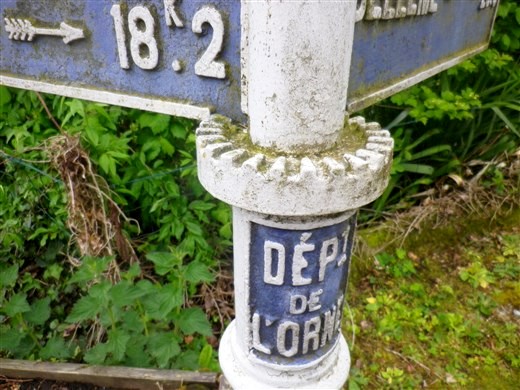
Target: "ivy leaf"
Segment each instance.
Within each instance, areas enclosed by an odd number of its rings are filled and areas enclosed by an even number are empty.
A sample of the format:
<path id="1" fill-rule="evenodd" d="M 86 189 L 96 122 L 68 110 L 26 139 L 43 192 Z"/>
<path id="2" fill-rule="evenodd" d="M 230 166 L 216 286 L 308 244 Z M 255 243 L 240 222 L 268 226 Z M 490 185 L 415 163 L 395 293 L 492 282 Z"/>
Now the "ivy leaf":
<path id="1" fill-rule="evenodd" d="M 131 281 L 141 275 L 141 269 L 138 263 L 135 263 L 130 266 L 128 270 L 121 275 L 123 279 Z"/>
<path id="2" fill-rule="evenodd" d="M 213 333 L 209 322 L 205 314 L 200 307 L 194 307 L 183 310 L 177 317 L 176 323 L 184 334 L 189 335 L 196 333 L 206 336 L 211 336 Z"/>
<path id="3" fill-rule="evenodd" d="M 26 294 L 22 293 L 19 293 L 13 296 L 12 296 L 8 303 L 4 307 L 4 311 L 9 317 L 13 317 L 17 314 L 27 312 L 31 309 L 28 303 L 26 298 Z"/>
<path id="4" fill-rule="evenodd" d="M 0 351 L 4 351 L 15 352 L 18 347 L 24 335 L 23 333 L 16 329 L 8 328 L 7 329 L 2 327 L 0 330 Z"/>
<path id="5" fill-rule="evenodd" d="M 101 258 L 91 257 L 86 257 L 83 261 L 83 263 L 75 273 L 73 274 L 68 283 L 70 284 L 75 283 L 85 284 L 85 282 L 90 282 L 99 279 L 102 275 L 107 269 L 110 263 L 113 259 L 113 257 L 105 257 Z"/>
<path id="6" fill-rule="evenodd" d="M 232 227 L 230 223 L 225 223 L 219 230 L 219 236 L 226 240 L 230 240 L 232 237 Z"/>
<path id="7" fill-rule="evenodd" d="M 162 150 L 165 154 L 171 157 L 174 154 L 175 150 L 174 146 L 166 139 L 161 137 L 159 140 L 160 144 L 161 144 Z"/>
<path id="8" fill-rule="evenodd" d="M 106 173 L 110 173 L 112 163 L 112 159 L 106 152 L 99 157 L 98 163 L 102 170 Z"/>
<path id="9" fill-rule="evenodd" d="M 67 359 L 72 357 L 72 353 L 71 348 L 67 344 L 60 336 L 55 336 L 49 340 L 40 352 L 40 358 L 45 360 L 56 359 Z"/>
<path id="10" fill-rule="evenodd" d="M 198 364 L 199 362 L 199 367 L 202 369 L 209 369 L 210 367 L 213 354 L 213 349 L 210 344 L 206 344 L 202 349 L 199 355 Z"/>
<path id="11" fill-rule="evenodd" d="M 203 235 L 203 231 L 201 227 L 198 223 L 187 220 L 183 222 L 185 223 L 185 225 L 190 233 L 197 236 L 201 236 Z"/>
<path id="12" fill-rule="evenodd" d="M 125 329 L 129 330 L 130 332 L 139 334 L 143 332 L 144 328 L 143 322 L 139 316 L 137 312 L 132 310 L 133 311 L 126 311 L 122 313 L 121 318 L 121 322 L 124 323 Z"/>
<path id="13" fill-rule="evenodd" d="M 198 363 L 199 355 L 196 351 L 192 350 L 188 350 L 181 353 L 179 357 L 176 360 L 176 362 L 173 368 L 177 368 L 183 370 L 187 370 L 194 371 L 198 370 Z"/>
<path id="14" fill-rule="evenodd" d="M 167 368 L 169 363 L 170 359 L 176 356 L 180 353 L 180 348 L 177 340 L 173 332 L 163 332 L 161 333 L 157 333 L 153 335 L 149 338 L 148 345 L 148 350 L 151 356 L 153 356 L 157 361 L 159 368 Z"/>
<path id="15" fill-rule="evenodd" d="M 142 292 L 144 294 L 142 295 L 153 294 L 156 292 L 157 285 L 152 284 L 149 280 L 144 279 L 139 281 L 135 284 L 135 288 Z"/>
<path id="16" fill-rule="evenodd" d="M 206 282 L 210 282 L 214 280 L 214 276 L 208 268 L 208 266 L 197 260 L 190 263 L 185 267 L 185 275 L 184 273 L 185 278 L 188 282 L 195 283 Z"/>
<path id="17" fill-rule="evenodd" d="M 154 135 L 164 132 L 168 128 L 170 120 L 170 116 L 162 114 L 150 113 L 144 113 L 138 117 L 138 122 L 141 128 L 149 127 L 152 131 Z"/>
<path id="18" fill-rule="evenodd" d="M 190 203 L 189 208 L 193 210 L 202 211 L 207 211 L 212 209 L 216 206 L 212 203 L 206 202 L 199 200 L 195 200 Z"/>
<path id="19" fill-rule="evenodd" d="M 112 287 L 112 283 L 107 280 L 100 281 L 101 282 L 90 287 L 89 296 L 93 297 L 98 303 L 98 305 L 103 306 L 107 306 L 109 298 L 108 297 L 109 292 Z"/>
<path id="20" fill-rule="evenodd" d="M 88 364 L 99 365 L 103 364 L 105 360 L 108 353 L 108 351 L 107 344 L 105 344 L 99 343 L 101 344 L 96 344 L 93 348 L 89 349 L 84 355 L 84 359 Z"/>
<path id="21" fill-rule="evenodd" d="M 115 306 L 122 307 L 127 306 L 133 304 L 135 300 L 139 298 L 145 294 L 145 292 L 134 286 L 129 282 L 124 280 L 113 286 L 109 290 L 108 294 L 112 301 Z"/>
<path id="22" fill-rule="evenodd" d="M 66 317 L 66 322 L 72 323 L 76 323 L 81 322 L 88 319 L 94 319 L 98 313 L 102 310 L 99 299 L 91 296 L 87 296 L 80 299 L 73 307 L 71 312 L 67 318 Z"/>
<path id="23" fill-rule="evenodd" d="M 180 267 L 182 264 L 182 260 L 185 254 L 174 250 L 173 252 L 156 252 L 148 253 L 146 256 L 147 259 L 153 262 L 155 266 L 155 270 L 157 274 L 162 276 L 172 271 L 172 269 Z"/>
<path id="24" fill-rule="evenodd" d="M 126 358 L 124 362 L 125 365 L 135 367 L 152 367 L 150 356 L 148 353 L 143 353 L 145 350 L 145 345 L 148 339 L 143 337 L 142 335 L 138 335 L 130 338 L 127 344 L 126 353 Z"/>
<path id="25" fill-rule="evenodd" d="M 0 104 L 1 106 L 6 105 L 11 101 L 11 95 L 7 87 L 1 86 L 0 87 Z"/>
<path id="26" fill-rule="evenodd" d="M 158 320 L 164 319 L 173 309 L 182 305 L 183 301 L 183 292 L 181 288 L 177 287 L 170 283 L 163 286 L 164 287 L 157 286 L 157 292 L 148 296 L 143 299 L 143 305 L 150 318 Z"/>
<path id="27" fill-rule="evenodd" d="M 111 353 L 113 358 L 118 362 L 122 361 L 125 354 L 127 344 L 131 336 L 125 332 L 118 329 L 113 329 L 108 331 L 107 351 Z"/>
<path id="28" fill-rule="evenodd" d="M 63 270 L 62 266 L 58 264 L 52 264 L 48 266 L 47 266 L 45 271 L 43 277 L 46 280 L 50 279 L 54 279 L 58 281 L 60 280 L 60 276 Z"/>
<path id="29" fill-rule="evenodd" d="M 6 288 L 13 287 L 15 284 L 18 277 L 18 274 L 19 268 L 16 264 L 0 271 L 0 289 L 2 288 Z"/>
<path id="30" fill-rule="evenodd" d="M 181 123 L 175 122 L 174 122 L 170 129 L 172 136 L 176 138 L 183 139 L 183 141 L 186 137 L 187 130 L 186 129 Z"/>
<path id="31" fill-rule="evenodd" d="M 35 301 L 30 307 L 30 311 L 24 313 L 24 318 L 29 322 L 35 325 L 43 325 L 49 318 L 51 313 L 50 304 L 51 300 L 49 296 L 40 300 Z"/>

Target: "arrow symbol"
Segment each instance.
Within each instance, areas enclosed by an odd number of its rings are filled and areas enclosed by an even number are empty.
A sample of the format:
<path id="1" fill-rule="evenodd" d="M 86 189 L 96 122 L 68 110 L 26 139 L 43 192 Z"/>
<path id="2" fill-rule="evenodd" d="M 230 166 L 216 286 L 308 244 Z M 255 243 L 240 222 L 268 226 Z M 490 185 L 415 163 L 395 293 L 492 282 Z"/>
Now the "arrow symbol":
<path id="1" fill-rule="evenodd" d="M 38 35 L 57 36 L 62 37 L 65 44 L 67 44 L 75 40 L 84 38 L 84 34 L 83 29 L 73 27 L 64 22 L 60 22 L 60 27 L 55 29 L 49 28 L 40 28 L 33 26 L 29 20 L 16 18 L 5 18 L 5 29 L 9 34 L 9 39 L 13 40 L 28 41 L 32 41 L 34 37 Z"/>

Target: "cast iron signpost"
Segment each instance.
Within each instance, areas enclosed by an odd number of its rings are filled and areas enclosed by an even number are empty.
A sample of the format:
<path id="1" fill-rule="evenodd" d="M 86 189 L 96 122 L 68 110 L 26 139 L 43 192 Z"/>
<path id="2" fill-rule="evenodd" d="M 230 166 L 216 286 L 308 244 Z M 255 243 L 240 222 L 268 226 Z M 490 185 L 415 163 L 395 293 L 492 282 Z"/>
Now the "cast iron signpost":
<path id="1" fill-rule="evenodd" d="M 201 123 L 197 131 L 197 157 L 201 182 L 211 194 L 233 206 L 236 320 L 224 332 L 219 353 L 222 370 L 230 386 L 236 389 L 299 388 L 341 388 L 348 375 L 351 357 L 340 329 L 357 209 L 381 195 L 388 181 L 393 145 L 389 132 L 359 117 L 348 118 L 347 114 L 369 105 L 457 63 L 487 47 L 498 0 L 368 0 L 322 1 L 113 0 L 109 1 L 3 0 L 0 6 L 0 84 L 199 119 Z"/>
<path id="2" fill-rule="evenodd" d="M 240 60 L 242 47 L 247 45 L 247 26 L 241 25 L 241 1 L 207 0 L 203 1 L 177 0 L 73 1 L 65 3 L 54 0 L 3 0 L 0 4 L 0 73 L 4 84 L 190 117 L 207 118 L 212 110 L 242 122 L 247 120 L 240 108 L 241 86 Z M 349 112 L 356 111 L 438 72 L 484 49 L 487 45 L 498 0 L 357 0 L 356 21 L 348 94 Z"/>

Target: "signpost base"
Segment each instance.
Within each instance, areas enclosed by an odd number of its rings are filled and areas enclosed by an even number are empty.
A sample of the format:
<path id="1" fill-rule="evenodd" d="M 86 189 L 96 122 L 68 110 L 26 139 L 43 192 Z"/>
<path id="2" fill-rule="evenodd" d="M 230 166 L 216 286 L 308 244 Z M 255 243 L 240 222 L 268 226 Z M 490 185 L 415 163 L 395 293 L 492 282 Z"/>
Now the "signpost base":
<path id="1" fill-rule="evenodd" d="M 348 119 L 337 143 L 325 152 L 303 147 L 297 154 L 252 145 L 246 132 L 223 117 L 215 117 L 202 123 L 197 130 L 197 158 L 201 183 L 211 194 L 233 206 L 234 277 L 236 319 L 226 330 L 220 343 L 219 356 L 223 373 L 231 389 L 340 389 L 347 379 L 350 366 L 350 354 L 345 340 L 341 333 L 342 315 L 356 221 L 356 210 L 379 196 L 386 186 L 391 162 L 393 142 L 388 131 L 382 130 L 377 123 L 367 123 L 360 117 Z"/>
<path id="2" fill-rule="evenodd" d="M 285 367 L 276 368 L 252 364 L 249 360 L 241 351 L 237 340 L 236 321 L 233 321 L 226 329 L 220 343 L 219 354 L 219 361 L 227 383 L 222 389 L 234 389 L 267 390 L 284 388 L 285 389 L 340 389 L 347 380 L 350 368 L 350 353 L 344 337 L 340 335 L 336 344 L 329 354 L 315 366 L 300 366 L 294 369 L 290 370 Z"/>

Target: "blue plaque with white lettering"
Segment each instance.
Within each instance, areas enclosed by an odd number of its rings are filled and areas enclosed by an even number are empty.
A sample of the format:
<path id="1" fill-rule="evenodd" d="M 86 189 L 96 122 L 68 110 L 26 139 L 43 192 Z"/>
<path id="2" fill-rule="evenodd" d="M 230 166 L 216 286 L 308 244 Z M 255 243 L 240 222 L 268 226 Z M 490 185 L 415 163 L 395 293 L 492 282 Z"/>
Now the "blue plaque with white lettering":
<path id="1" fill-rule="evenodd" d="M 289 230 L 261 225 L 256 223 L 251 223 L 250 266 L 250 290 L 249 295 L 251 315 L 251 336 L 253 353 L 260 359 L 273 364 L 300 365 L 325 356 L 336 343 L 341 321 L 341 315 L 349 267 L 356 220 L 355 215 L 345 221 L 329 226 L 306 230 Z"/>
<path id="2" fill-rule="evenodd" d="M 0 5 L 0 84 L 205 120 L 214 111 L 243 123 L 247 119 L 241 108 L 241 78 L 241 62 L 246 65 L 247 58 L 241 58 L 242 45 L 247 44 L 247 26 L 241 26 L 241 1 L 123 0 L 73 0 L 65 2 L 54 0 L 1 0 Z M 346 111 L 354 112 L 460 62 L 487 47 L 499 0 L 358 0 Z"/>
<path id="3" fill-rule="evenodd" d="M 353 112 L 370 105 L 454 65 L 487 48 L 499 0 L 358 0 L 347 104 L 347 111 Z"/>
<path id="4" fill-rule="evenodd" d="M 201 119 L 208 117 L 211 109 L 240 121 L 243 115 L 240 108 L 240 1 L 117 0 L 80 0 L 63 2 L 54 0 L 1 0 L 0 5 L 0 84 L 20 87 L 69 96 Z"/>

